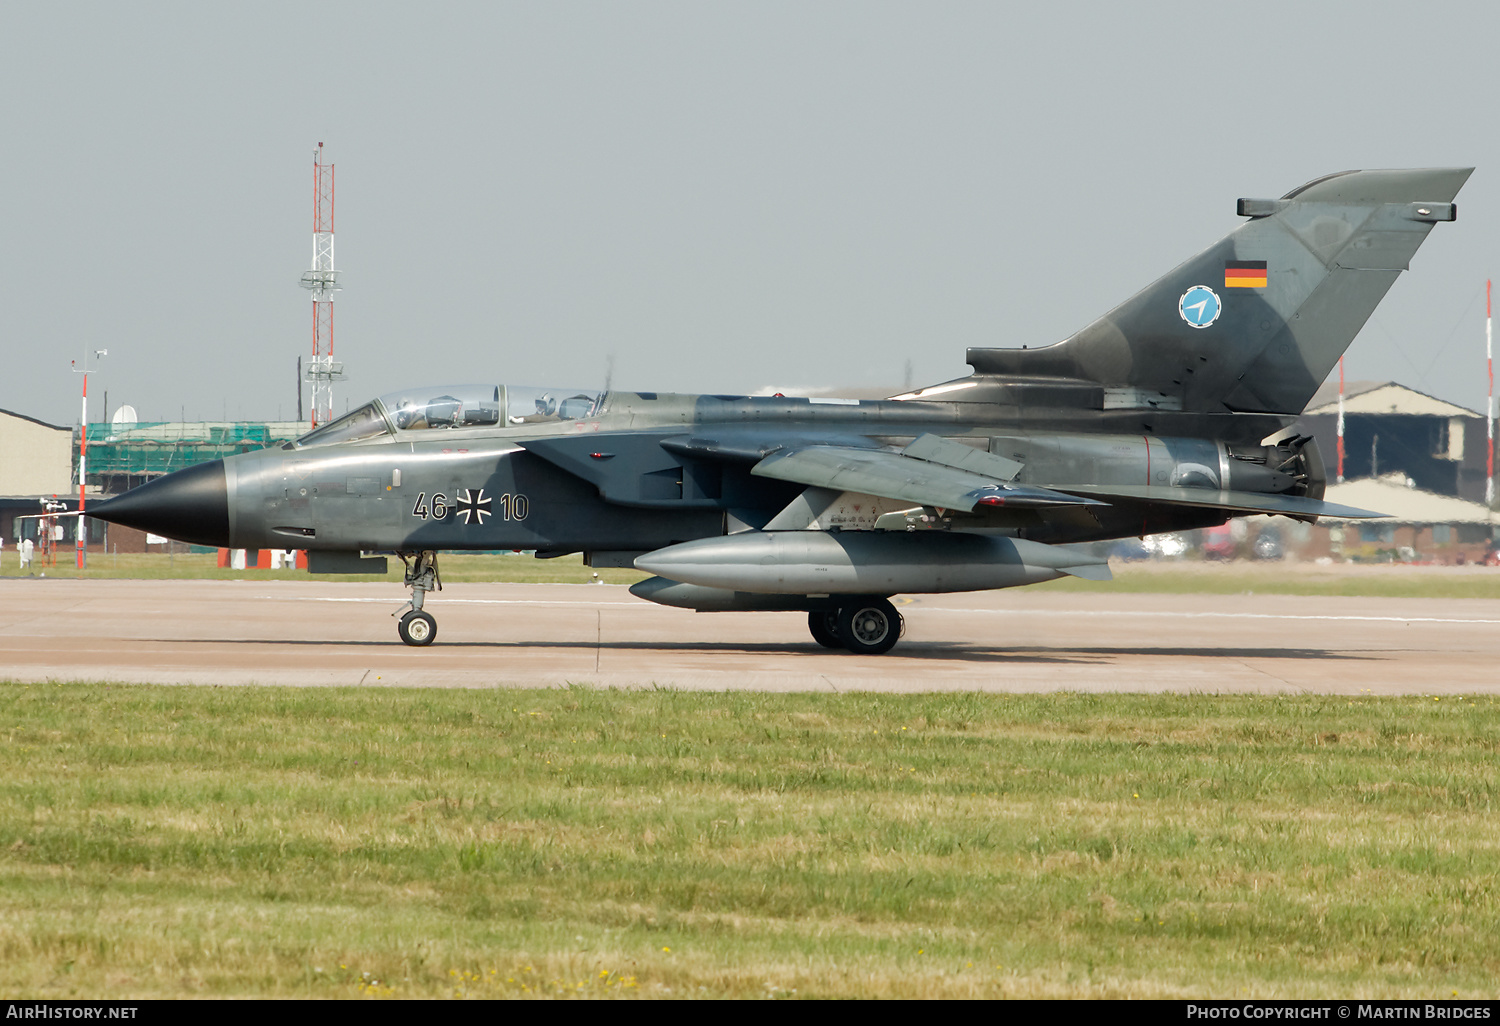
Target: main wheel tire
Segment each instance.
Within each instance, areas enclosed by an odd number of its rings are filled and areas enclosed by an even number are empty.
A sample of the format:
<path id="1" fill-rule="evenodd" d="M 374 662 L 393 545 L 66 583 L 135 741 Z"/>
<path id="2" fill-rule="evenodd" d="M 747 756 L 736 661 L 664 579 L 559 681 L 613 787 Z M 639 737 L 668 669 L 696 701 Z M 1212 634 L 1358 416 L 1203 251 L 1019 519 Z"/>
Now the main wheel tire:
<path id="1" fill-rule="evenodd" d="M 425 646 L 431 644 L 437 634 L 437 626 L 434 618 L 424 611 L 414 611 L 404 615 L 398 623 L 398 635 L 405 644 L 413 646 Z"/>
<path id="2" fill-rule="evenodd" d="M 903 627 L 902 618 L 890 602 L 882 598 L 852 602 L 840 608 L 838 618 L 838 632 L 841 643 L 850 651 L 857 654 L 882 654 L 890 650 L 900 638 Z"/>
<path id="3" fill-rule="evenodd" d="M 808 626 L 814 640 L 821 646 L 831 649 L 841 649 L 845 647 L 838 633 L 838 610 L 821 610 L 808 612 Z"/>

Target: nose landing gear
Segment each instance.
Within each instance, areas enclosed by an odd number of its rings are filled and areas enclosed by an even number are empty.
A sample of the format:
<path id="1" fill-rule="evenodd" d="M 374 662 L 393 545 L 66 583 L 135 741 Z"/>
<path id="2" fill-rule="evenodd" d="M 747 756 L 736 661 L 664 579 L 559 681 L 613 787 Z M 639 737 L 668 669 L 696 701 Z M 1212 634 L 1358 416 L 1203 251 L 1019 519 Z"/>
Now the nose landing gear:
<path id="1" fill-rule="evenodd" d="M 396 552 L 406 566 L 404 585 L 413 589 L 410 601 L 391 615 L 400 617 L 398 624 L 398 636 L 406 645 L 423 646 L 431 644 L 437 633 L 436 619 L 422 609 L 427 592 L 442 590 L 437 565 L 437 553 L 431 549 L 418 552 Z"/>

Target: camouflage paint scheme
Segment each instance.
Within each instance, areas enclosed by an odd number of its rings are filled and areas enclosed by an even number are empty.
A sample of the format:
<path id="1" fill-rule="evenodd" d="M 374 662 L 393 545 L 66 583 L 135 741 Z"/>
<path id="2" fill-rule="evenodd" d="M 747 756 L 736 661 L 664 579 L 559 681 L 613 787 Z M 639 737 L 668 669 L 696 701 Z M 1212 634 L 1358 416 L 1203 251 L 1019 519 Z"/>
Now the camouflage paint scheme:
<path id="1" fill-rule="evenodd" d="M 643 597 L 698 609 L 805 609 L 837 635 L 840 609 L 900 592 L 965 590 L 1030 583 L 1067 573 L 1107 578 L 1101 559 L 1069 544 L 1209 526 L 1249 513 L 1375 515 L 1322 503 L 1325 474 L 1315 445 L 1289 428 L 1436 223 L 1455 219 L 1454 197 L 1473 169 L 1344 172 L 1318 179 L 1276 200 L 1240 200 L 1245 224 L 1061 343 L 1034 349 L 969 349 L 973 374 L 882 401 L 611 392 L 595 395 L 489 385 L 409 390 L 384 397 L 287 447 L 238 455 L 173 474 L 90 509 L 91 515 L 206 545 L 308 549 L 316 573 L 371 569 L 359 553 L 390 552 L 407 558 L 417 614 L 439 551 L 533 549 L 540 557 L 581 551 L 591 565 L 639 566 L 662 576 L 634 589 Z"/>

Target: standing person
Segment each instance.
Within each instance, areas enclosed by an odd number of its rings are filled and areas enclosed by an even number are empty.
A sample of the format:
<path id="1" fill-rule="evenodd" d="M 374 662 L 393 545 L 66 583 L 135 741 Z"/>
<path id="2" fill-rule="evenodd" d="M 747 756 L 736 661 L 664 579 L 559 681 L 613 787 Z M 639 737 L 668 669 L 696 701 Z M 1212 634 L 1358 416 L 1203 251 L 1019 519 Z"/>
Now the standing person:
<path id="1" fill-rule="evenodd" d="M 34 544 L 30 538 L 23 538 L 19 544 L 18 548 L 20 556 L 20 567 L 23 569 L 31 567 L 34 548 Z"/>

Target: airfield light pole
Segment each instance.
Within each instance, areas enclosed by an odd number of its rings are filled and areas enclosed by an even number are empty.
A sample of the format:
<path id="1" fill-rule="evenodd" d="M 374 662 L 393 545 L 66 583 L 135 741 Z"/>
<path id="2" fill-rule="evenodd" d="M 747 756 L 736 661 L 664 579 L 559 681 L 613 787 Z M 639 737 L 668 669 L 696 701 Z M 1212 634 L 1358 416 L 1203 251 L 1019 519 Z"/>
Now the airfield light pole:
<path id="1" fill-rule="evenodd" d="M 1337 431 L 1337 468 L 1336 479 L 1337 483 L 1344 483 L 1345 441 L 1344 393 L 1344 359 L 1340 356 L 1339 365 L 1339 381 Z"/>
<path id="2" fill-rule="evenodd" d="M 1487 458 L 1486 504 L 1493 507 L 1495 500 L 1494 471 L 1494 433 L 1495 425 L 1494 380 L 1492 350 L 1492 306 L 1491 299 L 1492 281 L 1487 279 L 1486 286 L 1486 346 L 1488 381 L 1488 388 L 1486 410 L 1488 450 Z"/>
<path id="3" fill-rule="evenodd" d="M 301 276 L 300 285 L 310 291 L 313 304 L 313 355 L 307 370 L 307 379 L 311 386 L 311 426 L 315 428 L 332 421 L 334 415 L 333 382 L 343 378 L 342 364 L 333 361 L 332 319 L 334 295 L 339 289 L 334 261 L 334 165 L 321 162 L 323 142 L 314 153 L 313 200 L 313 250 L 311 268 Z"/>
<path id="4" fill-rule="evenodd" d="M 72 361 L 72 370 L 83 374 L 82 400 L 80 425 L 79 484 L 79 498 L 77 523 L 75 529 L 76 565 L 79 570 L 86 568 L 87 536 L 86 523 L 83 514 L 85 507 L 87 411 L 87 384 L 89 353 L 86 349 L 84 357 L 84 365 L 79 367 L 77 361 Z M 107 355 L 107 349 L 92 350 L 95 361 Z"/>

